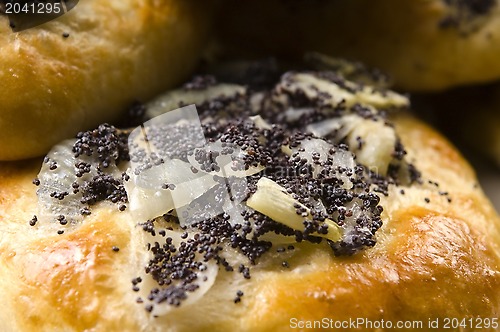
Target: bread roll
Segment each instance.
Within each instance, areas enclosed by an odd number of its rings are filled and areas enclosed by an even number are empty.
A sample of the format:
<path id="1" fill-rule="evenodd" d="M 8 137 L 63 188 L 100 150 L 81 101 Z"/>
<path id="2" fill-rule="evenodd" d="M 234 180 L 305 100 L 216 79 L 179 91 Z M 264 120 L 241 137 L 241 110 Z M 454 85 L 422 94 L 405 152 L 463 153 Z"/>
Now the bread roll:
<path id="1" fill-rule="evenodd" d="M 188 187 L 165 180 L 166 173 L 154 173 L 155 167 L 166 167 L 174 160 L 181 164 L 188 162 L 161 155 L 163 162 L 120 175 L 129 163 L 122 158 L 127 145 L 134 164 L 142 157 L 133 153 L 134 144 L 127 144 L 126 134 L 105 125 L 79 136 L 72 151 L 65 142 L 51 151 L 34 183 L 39 185 L 38 196 L 32 181 L 40 168 L 40 160 L 0 164 L 0 300 L 5 304 L 0 313 L 0 326 L 3 331 L 110 331 L 285 331 L 326 321 L 327 327 L 354 319 L 365 319 L 356 328 L 365 331 L 379 331 L 381 322 L 414 321 L 413 330 L 427 329 L 430 319 L 444 326 L 445 318 L 495 318 L 500 309 L 500 220 L 478 185 L 473 171 L 451 144 L 433 130 L 400 110 L 388 119 L 376 109 L 405 106 L 406 98 L 389 91 L 381 92 L 360 86 L 329 73 L 290 73 L 286 74 L 274 90 L 250 95 L 241 86 L 214 84 L 213 80 L 200 81 L 170 93 L 148 106 L 149 116 L 178 106 L 178 99 L 188 103 L 196 100 L 205 135 L 215 144 L 222 136 L 228 147 L 233 141 L 250 164 L 246 170 L 249 194 L 241 203 L 246 212 L 241 215 L 250 225 L 230 226 L 224 221 L 239 224 L 237 214 L 223 214 L 190 224 L 182 224 L 183 213 L 169 214 L 148 222 L 136 212 L 149 213 L 168 200 L 163 191 L 192 189 L 191 194 L 212 190 L 202 181 Z M 328 140 L 291 132 L 322 119 L 345 121 Z M 170 170 L 179 176 L 217 172 L 211 163 L 201 166 L 185 155 L 192 168 Z M 260 199 L 264 180 L 290 189 L 266 192 L 276 199 Z M 312 164 L 298 175 L 278 172 L 289 163 Z M 307 219 L 322 214 L 320 201 L 337 197 L 327 205 L 327 219 Z M 481 324 L 488 330 L 495 330 L 493 321 L 472 321 L 468 327 L 471 331 Z M 152 139 L 147 141 L 150 149 L 157 144 L 149 121 L 143 128 Z M 175 155 L 186 142 L 173 141 L 168 150 Z M 328 163 L 341 163 L 335 176 L 328 176 Z M 351 119 L 358 119 L 352 135 L 344 133 Z M 259 241 L 240 235 L 248 226 Z M 199 213 L 209 212 L 213 203 L 209 198 Z M 325 184 L 325 192 L 313 191 L 317 183 Z M 70 186 L 69 192 L 61 193 L 61 183 Z M 311 144 L 318 149 L 308 161 Z M 317 133 L 326 127 L 316 125 L 312 130 Z M 351 172 L 356 152 L 356 175 Z M 176 134 L 175 126 L 162 134 Z M 73 152 L 83 153 L 75 163 Z M 196 120 L 181 124 L 189 129 Z M 78 215 L 84 209 L 85 218 L 71 213 L 76 209 Z M 321 166 L 323 177 L 314 172 Z M 198 163 L 205 157 L 197 152 Z M 233 186 L 234 198 L 240 190 Z"/>
<path id="2" fill-rule="evenodd" d="M 226 1 L 218 23 L 218 33 L 230 53 L 266 55 L 271 54 L 299 58 L 307 51 L 321 52 L 329 55 L 354 59 L 382 69 L 393 77 L 397 86 L 406 90 L 425 91 L 434 91 L 456 86 L 490 81 L 500 77 L 500 67 L 497 60 L 500 49 L 500 8 L 496 0 L 464 1 L 421 0 L 417 1 L 383 0 L 315 1 L 291 0 L 287 1 L 275 0 L 263 1 Z"/>
<path id="3" fill-rule="evenodd" d="M 164 1 L 146 0 L 103 1 L 83 0 L 71 11 L 55 20 L 33 28 L 16 33 L 10 31 L 7 16 L 0 17 L 0 80 L 2 84 L 0 91 L 1 112 L 0 117 L 0 160 L 14 160 L 42 155 L 62 139 L 74 136 L 79 130 L 88 129 L 106 121 L 115 121 L 135 101 L 146 101 L 155 95 L 176 84 L 192 71 L 198 60 L 207 35 L 210 12 L 209 5 L 191 1 L 168 0 Z"/>

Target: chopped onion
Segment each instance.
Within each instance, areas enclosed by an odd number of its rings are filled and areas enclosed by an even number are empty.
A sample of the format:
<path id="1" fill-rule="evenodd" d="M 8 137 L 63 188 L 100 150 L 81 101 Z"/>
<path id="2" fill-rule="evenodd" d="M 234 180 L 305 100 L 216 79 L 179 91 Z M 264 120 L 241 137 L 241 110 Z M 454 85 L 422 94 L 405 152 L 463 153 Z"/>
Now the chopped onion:
<path id="1" fill-rule="evenodd" d="M 332 133 L 335 133 L 335 140 L 339 141 L 346 138 L 349 145 L 350 150 L 356 154 L 357 161 L 379 174 L 385 175 L 392 160 L 397 138 L 394 128 L 388 126 L 381 120 L 365 119 L 357 115 L 352 114 L 338 118 L 330 119 L 315 123 L 307 126 L 306 130 L 320 137 L 325 137 Z"/>
<path id="2" fill-rule="evenodd" d="M 245 222 L 241 215 L 244 206 L 240 204 L 247 195 L 248 191 L 246 178 L 242 178 L 232 177 L 233 178 L 219 179 L 221 183 L 208 190 L 202 195 L 195 199 L 187 205 L 180 207 L 176 207 L 176 212 L 181 226 L 189 226 L 194 223 L 225 213 L 230 216 L 230 224 L 243 224 Z"/>
<path id="3" fill-rule="evenodd" d="M 38 201 L 38 212 L 37 216 L 39 220 L 44 221 L 55 222 L 58 217 L 62 215 L 69 222 L 76 222 L 80 221 L 84 218 L 80 212 L 82 205 L 81 201 L 82 197 L 81 190 L 73 194 L 73 183 L 82 183 L 89 180 L 98 175 L 97 170 L 97 162 L 91 157 L 83 155 L 76 159 L 72 148 L 76 140 L 75 139 L 66 140 L 55 146 L 51 150 L 47 155 L 45 160 L 37 177 L 41 183 L 37 191 Z M 85 162 L 90 165 L 90 171 L 84 174 L 80 177 L 76 177 L 76 169 L 75 165 L 79 162 Z M 106 168 L 101 169 L 106 174 L 111 174 L 117 177 L 121 176 L 119 169 L 112 163 Z M 55 196 L 65 193 L 64 199 L 59 199 Z M 51 170 L 51 166 L 56 168 Z"/>
<path id="4" fill-rule="evenodd" d="M 318 177 L 319 174 L 324 171 L 326 163 L 330 166 L 330 173 L 326 176 L 340 178 L 343 182 L 342 187 L 346 189 L 352 188 L 352 183 L 348 175 L 344 172 L 338 172 L 339 167 L 346 170 L 353 170 L 356 165 L 353 154 L 349 151 L 346 151 L 336 148 L 331 144 L 322 139 L 306 138 L 299 143 L 299 145 L 290 149 L 289 147 L 282 148 L 282 151 L 289 155 L 293 155 L 297 154 L 301 159 L 305 159 L 312 167 L 314 177 Z"/>
<path id="5" fill-rule="evenodd" d="M 247 152 L 229 144 L 218 141 L 206 145 L 203 132 L 194 104 L 168 112 L 148 121 L 144 125 L 133 130 L 129 138 L 129 143 L 131 159 L 131 168 L 128 172 L 131 178 L 126 187 L 130 203 L 130 210 L 135 217 L 145 220 L 154 218 L 175 209 L 182 225 L 197 221 L 195 216 L 208 214 L 212 217 L 225 211 L 218 204 L 214 204 L 206 197 L 210 189 L 217 185 L 214 175 L 226 180 L 227 184 L 241 186 L 236 179 L 228 179 L 232 177 L 244 179 L 244 188 L 246 188 L 246 176 L 255 174 L 265 168 L 260 165 L 245 169 L 244 157 Z M 251 120 L 259 122 L 263 126 L 268 126 L 263 119 L 257 116 Z M 187 158 L 189 163 L 180 159 Z M 178 144 L 181 139 L 183 144 Z"/>
<path id="6" fill-rule="evenodd" d="M 354 114 L 349 114 L 341 117 L 333 118 L 310 124 L 306 127 L 306 131 L 313 133 L 316 136 L 325 138 L 335 133 L 336 140 L 340 140 L 348 136 L 355 128 L 359 126 L 363 126 L 366 121 L 371 121 L 373 120 L 366 119 Z"/>
<path id="7" fill-rule="evenodd" d="M 285 112 L 285 117 L 287 122 L 294 122 L 299 120 L 302 116 L 312 112 L 314 110 L 311 108 L 297 108 L 299 109 L 293 108 L 288 108 Z"/>
<path id="8" fill-rule="evenodd" d="M 38 218 L 44 220 L 51 221 L 55 221 L 58 215 L 63 215 L 68 219 L 75 221 L 81 220 L 82 216 L 79 212 L 81 205 L 80 201 L 81 197 L 81 193 L 68 195 L 62 200 L 51 197 L 51 193 L 58 193 L 67 192 L 68 190 L 77 179 L 74 165 L 76 160 L 72 151 L 72 146 L 76 140 L 67 140 L 57 145 L 47 154 L 48 163 L 44 162 L 38 175 L 40 185 L 37 191 L 38 201 Z M 50 170 L 50 164 L 53 160 L 58 167 L 54 170 Z"/>
<path id="9" fill-rule="evenodd" d="M 130 133 L 128 143 L 130 152 L 131 166 L 134 173 L 139 173 L 150 165 L 156 165 L 163 159 L 170 159 L 179 158 L 195 148 L 204 146 L 206 142 L 195 104 L 183 107 L 158 116 L 146 122 L 141 126 L 136 128 Z"/>
<path id="10" fill-rule="evenodd" d="M 282 82 L 277 87 L 278 91 L 283 91 L 291 93 L 295 93 L 300 92 L 305 94 L 308 99 L 315 100 L 322 99 L 325 105 L 329 105 L 334 108 L 340 105 L 341 103 L 348 107 L 352 107 L 356 104 L 370 105 L 379 108 L 394 108 L 409 107 L 409 102 L 408 98 L 390 90 L 380 91 L 370 86 L 360 85 L 350 81 L 342 80 L 342 86 L 332 81 L 327 80 L 308 73 L 292 73 L 284 74 Z"/>
<path id="11" fill-rule="evenodd" d="M 256 127 L 262 130 L 270 130 L 273 128 L 259 115 L 255 115 L 257 116 L 252 116 L 248 118 L 253 121 L 255 123 Z"/>
<path id="12" fill-rule="evenodd" d="M 247 169 L 245 169 L 243 156 L 248 152 L 242 150 L 235 146 L 227 143 L 223 143 L 220 141 L 215 141 L 217 142 L 207 144 L 206 147 L 195 149 L 193 154 L 188 155 L 188 159 L 192 166 L 203 173 L 225 177 L 233 176 L 238 177 L 244 177 L 252 175 L 262 171 L 265 167 L 261 165 L 255 166 L 251 166 Z M 198 154 L 204 155 L 214 153 L 219 154 L 211 161 L 216 164 L 216 169 L 210 170 L 205 169 L 196 159 Z"/>
<path id="13" fill-rule="evenodd" d="M 356 241 L 360 234 L 365 234 L 371 237 L 372 231 L 369 227 L 365 226 L 361 226 L 358 220 L 364 216 L 371 220 L 372 216 L 372 213 L 368 211 L 363 209 L 363 202 L 360 198 L 355 198 L 350 202 L 345 205 L 346 216 L 341 227 L 343 233 L 342 242 L 343 242 L 350 246 Z M 331 218 L 338 218 L 338 212 L 335 212 Z"/>
<path id="14" fill-rule="evenodd" d="M 150 274 L 145 273 L 143 268 L 139 277 L 143 280 L 139 285 L 140 290 L 139 294 L 143 300 L 150 302 L 153 306 L 152 315 L 157 316 L 163 316 L 175 311 L 176 309 L 181 308 L 195 304 L 199 300 L 208 292 L 215 282 L 218 274 L 219 268 L 214 259 L 204 263 L 202 254 L 196 254 L 195 261 L 203 262 L 204 270 L 196 270 L 196 279 L 195 283 L 198 287 L 194 290 L 186 293 L 187 297 L 181 303 L 179 307 L 170 304 L 166 301 L 162 302 L 148 300 L 149 291 L 153 289 L 165 289 L 169 287 L 179 287 L 183 280 L 172 280 L 171 284 L 161 286 L 154 280 Z M 144 248 L 141 266 L 147 266 L 149 261 L 152 259 L 151 254 L 145 250 L 148 243 L 153 245 L 156 241 L 161 245 L 165 244 L 167 237 L 171 239 L 172 243 L 176 248 L 180 247 L 182 242 L 186 243 L 193 238 L 196 233 L 188 232 L 188 237 L 184 239 L 182 237 L 183 230 L 174 224 L 162 222 L 162 225 L 155 225 L 155 236 L 147 232 L 140 231 L 142 235 L 138 246 Z M 160 235 L 160 231 L 165 231 L 165 237 Z M 157 224 L 160 222 L 156 221 L 153 223 Z"/>
<path id="15" fill-rule="evenodd" d="M 191 164 L 178 159 L 165 160 L 161 165 L 154 166 L 137 174 L 130 174 L 130 180 L 125 183 L 125 187 L 129 198 L 129 209 L 133 215 L 143 221 L 160 216 L 176 208 L 183 207 L 202 195 L 217 184 L 213 179 L 213 177 L 204 173 L 194 173 L 191 169 Z"/>
<path id="16" fill-rule="evenodd" d="M 215 99 L 223 96 L 228 98 L 247 93 L 246 92 L 246 88 L 242 86 L 234 84 L 219 84 L 207 87 L 206 89 L 200 90 L 191 90 L 179 89 L 167 92 L 148 104 L 147 105 L 147 110 L 146 115 L 148 118 L 152 118 L 178 108 L 184 105 L 197 104 L 201 104 L 207 101 Z"/>
<path id="17" fill-rule="evenodd" d="M 393 159 L 393 153 L 395 149 L 397 137 L 394 128 L 385 125 L 382 120 L 376 121 L 372 121 L 368 120 L 363 122 L 362 125 L 354 126 L 352 131 L 347 136 L 348 143 L 352 151 L 356 154 L 358 162 L 366 166 L 374 172 L 382 175 L 386 175 L 390 164 Z M 362 144 L 359 143 L 358 138 L 361 138 Z"/>
<path id="18" fill-rule="evenodd" d="M 303 223 L 305 219 L 312 219 L 310 210 L 287 193 L 285 189 L 273 181 L 263 176 L 257 183 L 257 190 L 247 201 L 247 206 L 257 211 L 266 215 L 276 221 L 296 230 L 303 231 L 305 227 Z M 329 219 L 325 219 L 325 223 L 328 227 L 328 233 L 324 234 L 314 233 L 315 236 L 323 237 L 335 242 L 341 239 L 342 235 L 342 231 L 338 225 L 333 221 Z M 298 207 L 305 209 L 307 216 L 303 217 L 295 212 Z"/>

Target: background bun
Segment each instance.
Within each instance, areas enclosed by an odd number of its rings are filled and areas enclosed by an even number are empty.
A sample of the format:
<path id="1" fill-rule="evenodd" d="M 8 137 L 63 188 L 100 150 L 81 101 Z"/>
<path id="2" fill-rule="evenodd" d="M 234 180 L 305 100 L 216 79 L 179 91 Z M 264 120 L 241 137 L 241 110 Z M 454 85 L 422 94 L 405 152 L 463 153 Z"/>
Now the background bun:
<path id="1" fill-rule="evenodd" d="M 49 23 L 17 33 L 11 31 L 6 17 L 0 17 L 0 101 L 0 160 L 13 160 L 36 156 L 47 152 L 51 146 L 65 138 L 73 136 L 80 130 L 87 129 L 106 121 L 111 121 L 119 117 L 134 100 L 145 101 L 184 79 L 196 65 L 207 34 L 210 12 L 209 7 L 199 1 L 181 0 L 117 0 L 109 1 L 83 0 L 69 13 Z"/>
<path id="2" fill-rule="evenodd" d="M 468 150 L 463 151 L 477 158 L 474 154 L 484 154 L 500 169 L 500 84 L 497 82 L 493 84 L 456 88 L 440 94 L 421 95 L 415 98 L 422 113 L 440 127 L 446 135 Z"/>
<path id="3" fill-rule="evenodd" d="M 305 51 L 315 51 L 361 61 L 371 66 L 379 67 L 394 77 L 397 86 L 407 90 L 434 91 L 454 86 L 494 80 L 500 77 L 500 65 L 497 58 L 500 52 L 500 7 L 495 0 L 464 1 L 416 0 L 412 1 L 390 0 L 309 1 L 301 0 L 261 0 L 257 1 L 226 1 L 218 29 L 222 41 L 232 50 L 246 48 L 245 51 L 257 51 L 262 55 L 274 54 L 287 57 L 302 57 Z"/>

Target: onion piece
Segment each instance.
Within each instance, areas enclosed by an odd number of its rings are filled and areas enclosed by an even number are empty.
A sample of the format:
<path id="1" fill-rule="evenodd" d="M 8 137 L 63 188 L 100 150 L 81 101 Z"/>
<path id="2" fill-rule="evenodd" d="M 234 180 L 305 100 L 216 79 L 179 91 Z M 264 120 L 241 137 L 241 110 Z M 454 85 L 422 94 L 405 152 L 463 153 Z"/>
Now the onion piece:
<path id="1" fill-rule="evenodd" d="M 247 201 L 247 205 L 253 209 L 268 216 L 277 222 L 279 222 L 293 229 L 300 231 L 304 231 L 304 220 L 310 219 L 311 221 L 312 217 L 308 208 L 286 193 L 286 189 L 266 177 L 262 177 L 257 183 L 257 190 Z M 325 223 L 328 227 L 328 234 L 323 234 L 315 233 L 312 235 L 323 237 L 335 242 L 341 239 L 342 235 L 342 230 L 335 222 L 329 219 L 325 219 Z M 297 208 L 305 209 L 307 216 L 303 217 L 295 212 Z"/>
<path id="2" fill-rule="evenodd" d="M 161 286 L 153 278 L 151 274 L 145 273 L 145 269 L 141 269 L 140 277 L 142 281 L 139 285 L 139 294 L 142 299 L 153 306 L 151 313 L 154 316 L 162 316 L 174 313 L 177 309 L 192 305 L 201 299 L 210 289 L 214 284 L 218 274 L 219 268 L 214 259 L 206 262 L 205 263 L 202 254 L 197 253 L 194 260 L 202 263 L 204 267 L 201 269 L 193 269 L 196 274 L 196 281 L 194 282 L 198 287 L 192 291 L 186 292 L 187 297 L 182 301 L 178 307 L 170 304 L 166 301 L 160 303 L 156 300 L 148 300 L 149 291 L 153 289 L 165 290 L 170 287 L 170 289 L 181 286 L 183 280 L 177 280 L 173 279 L 171 284 Z M 183 229 L 172 223 L 167 224 L 163 221 L 155 220 L 155 235 L 147 232 L 141 231 L 142 235 L 140 240 L 139 247 L 146 249 L 149 244 L 154 245 L 156 241 L 160 246 L 166 243 L 167 238 L 171 239 L 171 243 L 176 249 L 180 248 L 181 243 L 186 243 L 194 238 L 196 232 L 187 232 L 188 236 L 184 240 L 182 237 Z M 142 257 L 142 262 L 141 266 L 147 266 L 152 257 L 148 251 L 144 250 Z M 165 232 L 165 236 L 160 235 L 161 230 Z"/>
<path id="3" fill-rule="evenodd" d="M 357 115 L 352 114 L 339 118 L 330 119 L 308 125 L 305 129 L 317 136 L 325 137 L 332 133 L 335 133 L 335 140 L 339 141 L 346 138 L 350 149 L 356 156 L 358 162 L 366 166 L 376 173 L 383 175 L 387 174 L 388 168 L 393 159 L 393 154 L 397 140 L 397 136 L 394 128 L 388 126 L 381 120 L 365 119 Z"/>
<path id="4" fill-rule="evenodd" d="M 295 122 L 299 120 L 302 116 L 312 112 L 315 109 L 311 108 L 289 108 L 284 112 L 287 123 L 288 122 Z"/>
<path id="5" fill-rule="evenodd" d="M 188 155 L 188 159 L 192 166 L 198 170 L 207 174 L 215 175 L 226 178 L 231 176 L 240 177 L 244 177 L 252 175 L 262 171 L 265 167 L 261 165 L 255 166 L 251 166 L 247 169 L 245 169 L 244 160 L 244 155 L 248 153 L 231 144 L 223 143 L 219 141 L 207 144 L 205 147 L 195 149 L 193 154 Z M 208 154 L 213 155 L 214 153 L 218 155 L 210 162 L 216 164 L 215 169 L 207 169 L 196 159 L 200 156 L 205 158 Z M 199 160 L 203 162 L 203 159 Z"/>
<path id="6" fill-rule="evenodd" d="M 325 138 L 334 133 L 338 133 L 341 129 L 346 130 L 346 124 L 353 124 L 357 118 L 352 115 L 347 115 L 340 118 L 332 118 L 310 124 L 305 127 L 306 131 L 311 133 L 317 137 Z M 347 117 L 352 117 L 353 121 L 346 120 Z M 339 134 L 334 136 L 341 136 L 345 137 L 347 135 Z M 349 131 L 351 129 L 349 126 Z"/>
<path id="7" fill-rule="evenodd" d="M 73 183 L 78 183 L 80 185 L 98 175 L 97 168 L 97 162 L 94 158 L 83 155 L 75 159 L 72 149 L 76 139 L 68 139 L 53 147 L 49 153 L 48 153 L 37 177 L 41 181 L 37 191 L 38 203 L 38 212 L 37 216 L 40 221 L 44 221 L 55 222 L 58 217 L 62 215 L 67 221 L 72 223 L 82 221 L 83 217 L 80 211 L 83 206 L 81 202 L 82 196 L 81 190 L 76 193 L 73 192 Z M 114 164 L 110 164 L 107 168 L 102 168 L 101 171 L 106 174 L 110 174 L 116 177 L 122 176 L 119 170 Z M 76 165 L 80 162 L 84 162 L 90 166 L 88 173 L 84 173 L 81 177 L 77 177 L 76 172 Z M 63 193 L 64 199 L 58 199 L 57 196 Z M 51 167 L 57 167 L 51 171 Z"/>
<path id="8" fill-rule="evenodd" d="M 147 108 L 146 115 L 149 119 L 173 110 L 185 105 L 194 104 L 201 104 L 207 101 L 222 97 L 232 98 L 238 95 L 242 95 L 246 93 L 246 88 L 242 86 L 234 84 L 218 84 L 216 85 L 207 87 L 206 89 L 200 90 L 191 90 L 179 89 L 168 92 L 160 96 L 151 102 L 147 104 Z"/>
<path id="9" fill-rule="evenodd" d="M 372 230 L 369 226 L 364 223 L 360 223 L 359 220 L 366 218 L 370 220 L 372 219 L 373 215 L 370 211 L 364 209 L 362 200 L 358 198 L 354 198 L 351 202 L 349 202 L 344 206 L 346 214 L 345 218 L 343 219 L 341 229 L 342 227 L 343 233 L 342 242 L 349 247 L 356 247 L 355 243 L 359 240 L 360 234 L 370 239 L 373 235 Z M 338 218 L 338 212 L 335 212 L 332 218 Z"/>
<path id="10" fill-rule="evenodd" d="M 224 213 L 229 217 L 228 222 L 233 226 L 237 224 L 243 225 L 248 222 L 243 218 L 242 213 L 248 208 L 243 204 L 241 203 L 245 197 L 234 198 L 229 191 L 222 190 L 218 190 L 222 188 L 220 186 L 208 191 L 188 205 L 176 210 L 177 215 L 180 216 L 179 219 L 180 225 L 184 227 L 190 226 L 194 223 L 223 214 Z M 213 192 L 217 189 L 218 193 Z"/>
<path id="11" fill-rule="evenodd" d="M 358 162 L 366 166 L 374 172 L 382 175 L 386 175 L 390 164 L 394 158 L 393 155 L 396 146 L 397 138 L 394 128 L 385 125 L 382 120 L 376 121 L 367 120 L 363 121 L 362 125 L 354 126 L 352 130 L 347 136 L 347 140 L 351 150 L 356 154 Z M 360 144 L 358 137 L 362 139 Z"/>
<path id="12" fill-rule="evenodd" d="M 134 173 L 137 174 L 151 166 L 159 164 L 161 160 L 172 159 L 180 159 L 185 158 L 186 154 L 195 148 L 204 146 L 206 142 L 196 107 L 195 105 L 190 105 L 166 113 L 156 117 L 146 122 L 142 125 L 136 128 L 130 133 L 128 143 L 130 152 L 131 166 Z"/>
<path id="13" fill-rule="evenodd" d="M 282 148 L 283 152 L 291 156 L 298 155 L 301 159 L 305 159 L 312 166 L 313 176 L 317 178 L 321 172 L 325 176 L 332 177 L 336 177 L 341 179 L 343 183 L 342 187 L 345 189 L 350 189 L 354 185 L 345 171 L 341 172 L 338 171 L 339 168 L 353 172 L 356 165 L 353 154 L 349 151 L 346 151 L 336 148 L 331 144 L 322 139 L 306 138 L 297 146 L 292 148 L 288 147 Z M 326 164 L 330 171 L 328 174 L 324 174 Z"/>
<path id="14" fill-rule="evenodd" d="M 67 192 L 72 187 L 72 183 L 77 180 L 75 173 L 75 165 L 76 159 L 72 151 L 72 147 L 76 140 L 66 140 L 52 148 L 45 159 L 49 162 L 44 162 L 38 175 L 40 183 L 37 193 L 38 199 L 38 213 L 37 217 L 42 220 L 51 221 L 55 221 L 58 215 L 64 215 L 68 220 L 79 221 L 83 219 L 82 215 L 79 212 L 81 205 L 80 201 L 81 197 L 81 193 L 67 195 L 62 201 L 50 196 L 53 193 L 60 193 Z M 50 166 L 51 162 L 55 162 L 58 167 L 54 170 L 50 170 Z M 88 173 L 84 176 L 88 177 Z"/>
<path id="15" fill-rule="evenodd" d="M 262 130 L 270 130 L 273 128 L 259 115 L 255 115 L 257 116 L 250 116 L 249 119 L 253 121 L 256 127 Z"/>
<path id="16" fill-rule="evenodd" d="M 144 221 L 160 216 L 174 209 L 183 207 L 202 195 L 217 184 L 213 179 L 213 177 L 204 173 L 193 173 L 190 164 L 178 159 L 165 160 L 161 165 L 154 166 L 137 174 L 130 174 L 130 180 L 125 183 L 125 187 L 129 200 L 129 209 L 133 216 Z"/>
<path id="17" fill-rule="evenodd" d="M 203 131 L 194 104 L 169 112 L 148 121 L 142 126 L 135 129 L 129 137 L 129 143 L 131 159 L 131 168 L 129 172 L 131 180 L 126 186 L 130 203 L 130 210 L 135 217 L 145 220 L 154 218 L 172 210 L 176 208 L 181 224 L 186 225 L 193 221 L 193 211 L 197 211 L 201 214 L 209 213 L 213 217 L 225 211 L 217 208 L 217 204 L 212 204 L 204 197 L 207 192 L 216 185 L 215 176 L 225 179 L 229 185 L 235 185 L 236 179 L 229 180 L 230 177 L 242 178 L 246 189 L 246 176 L 254 174 L 264 169 L 261 165 L 245 169 L 244 158 L 246 152 L 229 144 L 218 141 L 207 145 L 203 136 Z M 186 157 L 190 163 L 182 161 Z M 207 206 L 215 207 L 215 212 L 211 207 L 207 210 Z"/>
<path id="18" fill-rule="evenodd" d="M 246 178 L 241 178 L 233 177 L 225 179 L 219 179 L 220 183 L 207 191 L 193 201 L 186 205 L 176 209 L 176 213 L 179 219 L 180 225 L 184 227 L 225 213 L 230 217 L 230 223 L 234 224 L 238 223 L 242 224 L 245 222 L 241 215 L 244 205 L 239 204 L 247 195 L 248 191 Z M 228 188 L 235 188 L 234 190 Z"/>
<path id="19" fill-rule="evenodd" d="M 298 73 L 292 72 L 284 75 L 282 81 L 277 87 L 278 92 L 285 92 L 294 94 L 299 92 L 305 94 L 306 97 L 312 100 L 322 100 L 324 105 L 329 105 L 334 108 L 340 105 L 341 103 L 348 107 L 352 107 L 356 104 L 369 105 L 379 108 L 400 108 L 409 106 L 409 99 L 401 94 L 388 90 L 380 91 L 370 86 L 362 85 L 342 79 L 339 75 L 338 79 L 340 84 L 317 76 L 309 73 Z"/>

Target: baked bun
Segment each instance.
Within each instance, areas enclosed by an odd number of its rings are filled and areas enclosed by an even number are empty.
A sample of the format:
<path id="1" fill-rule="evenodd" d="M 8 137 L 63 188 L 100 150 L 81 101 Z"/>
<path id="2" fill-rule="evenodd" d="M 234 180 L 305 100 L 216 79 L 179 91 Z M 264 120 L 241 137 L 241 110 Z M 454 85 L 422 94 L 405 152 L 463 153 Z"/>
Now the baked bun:
<path id="1" fill-rule="evenodd" d="M 432 0 L 406 1 L 394 0 L 372 1 L 368 0 L 334 1 L 271 0 L 267 1 L 226 1 L 218 23 L 218 32 L 227 49 L 248 52 L 260 51 L 265 55 L 271 54 L 299 58 L 306 52 L 312 51 L 359 60 L 369 65 L 378 67 L 393 76 L 397 85 L 405 90 L 434 91 L 460 85 L 490 81 L 500 77 L 500 66 L 497 60 L 500 49 L 500 8 L 496 0 L 464 1 L 450 1 Z"/>
<path id="2" fill-rule="evenodd" d="M 399 110 L 408 102 L 403 96 L 359 86 L 331 73 L 288 73 L 271 91 L 252 94 L 239 85 L 216 85 L 212 79 L 201 79 L 148 105 L 148 115 L 157 115 L 182 101 L 189 103 L 196 101 L 203 130 L 214 152 L 219 139 L 233 147 L 229 154 L 241 147 L 249 192 L 241 201 L 242 215 L 226 213 L 189 224 L 189 220 L 210 211 L 215 203 L 208 199 L 196 214 L 196 204 L 182 213 L 156 211 L 157 218 L 144 217 L 169 201 L 164 192 L 198 195 L 212 188 L 205 183 L 219 176 L 214 174 L 192 186 L 166 179 L 165 173 L 153 171 L 174 163 L 192 165 L 186 169 L 169 169 L 179 178 L 219 171 L 198 152 L 195 162 L 188 154 L 179 154 L 186 141 L 175 141 L 175 148 L 144 163 L 147 167 L 119 173 L 128 167 L 125 145 L 135 167 L 146 154 L 136 153 L 140 142 L 131 134 L 104 125 L 55 147 L 46 158 L 33 188 L 32 180 L 39 170 L 39 160 L 0 164 L 0 299 L 7 304 L 0 314 L 2 331 L 196 331 L 286 331 L 324 318 L 336 322 L 365 318 L 358 329 L 365 331 L 379 330 L 373 324 L 411 320 L 420 322 L 425 330 L 430 319 L 438 320 L 441 328 L 448 317 L 485 319 L 465 324 L 483 324 L 500 311 L 500 220 L 478 186 L 473 171 L 456 150 L 437 132 Z M 154 134 L 154 125 L 174 125 L 157 120 L 145 124 L 150 149 L 161 145 L 163 135 Z M 293 165 L 311 165 L 295 175 L 277 172 Z M 158 133 L 172 134 L 197 122 L 191 121 Z M 319 202 L 333 198 L 324 213 Z M 379 110 L 383 108 L 394 110 L 390 119 Z M 315 136 L 303 133 L 303 127 L 316 132 Z M 72 188 L 60 198 L 64 184 Z M 336 120 L 343 123 L 327 133 Z M 325 185 L 324 192 L 316 191 L 318 183 Z M 320 130 L 329 140 L 318 137 Z M 234 169 L 233 178 L 242 176 Z M 329 163 L 343 166 L 328 168 Z M 84 211 L 84 218 L 74 211 Z M 156 202 L 155 195 L 165 199 Z"/>
<path id="3" fill-rule="evenodd" d="M 7 16 L 0 16 L 0 80 L 2 84 L 0 91 L 1 108 L 0 125 L 0 160 L 13 160 L 38 156 L 45 153 L 55 144 L 65 138 L 72 137 L 80 130 L 92 128 L 102 122 L 115 120 L 135 101 L 146 101 L 162 91 L 176 84 L 192 71 L 200 56 L 200 52 L 206 38 L 210 10 L 209 6 L 189 1 L 168 0 L 164 1 L 142 0 L 107 1 L 87 0 L 81 2 L 71 11 L 55 20 L 34 28 L 15 33 L 10 30 Z"/>

